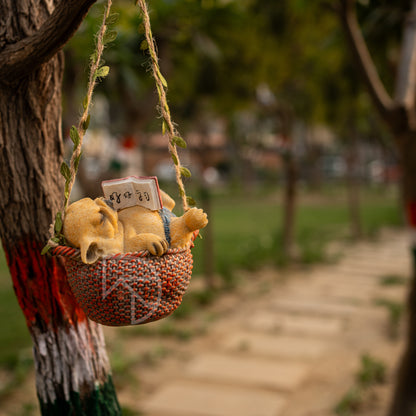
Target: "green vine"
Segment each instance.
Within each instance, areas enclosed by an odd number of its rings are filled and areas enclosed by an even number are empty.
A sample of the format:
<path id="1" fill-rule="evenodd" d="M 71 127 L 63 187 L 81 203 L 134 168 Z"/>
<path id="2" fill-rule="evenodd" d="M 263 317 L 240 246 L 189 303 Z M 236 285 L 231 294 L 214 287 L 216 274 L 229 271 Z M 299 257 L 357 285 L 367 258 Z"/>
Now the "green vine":
<path id="1" fill-rule="evenodd" d="M 41 254 L 46 254 L 53 247 L 59 244 L 65 244 L 65 240 L 62 232 L 64 214 L 69 202 L 71 193 L 75 180 L 82 154 L 82 142 L 90 122 L 90 108 L 94 89 L 98 81 L 104 78 L 108 75 L 110 70 L 109 66 L 103 65 L 102 56 L 105 47 L 116 39 L 117 35 L 116 31 L 110 28 L 118 19 L 118 14 L 114 13 L 110 14 L 112 0 L 107 0 L 101 24 L 96 37 L 95 49 L 90 58 L 90 68 L 87 88 L 87 92 L 82 102 L 83 111 L 77 126 L 73 125 L 70 130 L 70 138 L 73 143 L 72 154 L 69 163 L 63 161 L 60 167 L 60 173 L 65 178 L 64 193 L 64 201 L 62 209 L 57 212 L 53 226 L 51 230 L 51 237 L 46 245 L 43 249 Z"/>

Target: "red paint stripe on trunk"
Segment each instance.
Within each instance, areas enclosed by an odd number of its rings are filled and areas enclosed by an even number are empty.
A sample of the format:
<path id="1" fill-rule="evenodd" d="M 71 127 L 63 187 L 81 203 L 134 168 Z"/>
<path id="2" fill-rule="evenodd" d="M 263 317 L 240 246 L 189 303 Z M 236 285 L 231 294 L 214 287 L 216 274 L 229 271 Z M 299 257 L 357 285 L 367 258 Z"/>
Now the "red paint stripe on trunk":
<path id="1" fill-rule="evenodd" d="M 407 216 L 409 224 L 411 227 L 416 228 L 416 200 L 415 202 L 411 202 L 407 204 Z"/>
<path id="2" fill-rule="evenodd" d="M 65 270 L 59 259 L 54 257 L 44 256 L 40 254 L 42 248 L 41 244 L 28 239 L 19 243 L 12 247 L 4 247 L 5 252 L 11 275 L 15 292 L 26 319 L 28 326 L 33 326 L 55 328 L 73 324 L 78 321 L 83 321 L 87 319 L 85 315 L 76 302 L 68 285 Z"/>

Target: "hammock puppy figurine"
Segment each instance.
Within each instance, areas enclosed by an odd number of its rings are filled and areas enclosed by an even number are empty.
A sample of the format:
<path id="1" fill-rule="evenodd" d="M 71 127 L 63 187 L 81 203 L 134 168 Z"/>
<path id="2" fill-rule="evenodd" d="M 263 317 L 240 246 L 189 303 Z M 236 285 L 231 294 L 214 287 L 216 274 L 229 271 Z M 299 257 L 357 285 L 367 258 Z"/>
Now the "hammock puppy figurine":
<path id="1" fill-rule="evenodd" d="M 71 204 L 66 210 L 63 227 L 63 233 L 68 243 L 74 247 L 80 249 L 81 259 L 84 263 L 90 264 L 105 256 L 120 253 L 148 250 L 152 255 L 161 256 L 170 248 L 181 248 L 190 243 L 194 232 L 206 226 L 208 221 L 206 215 L 201 209 L 191 208 L 181 216 L 177 217 L 171 212 L 176 202 L 161 190 L 161 195 L 164 208 L 156 212 L 141 206 L 134 206 L 123 209 L 118 212 L 113 209 L 101 198 L 94 199 L 84 198 Z"/>

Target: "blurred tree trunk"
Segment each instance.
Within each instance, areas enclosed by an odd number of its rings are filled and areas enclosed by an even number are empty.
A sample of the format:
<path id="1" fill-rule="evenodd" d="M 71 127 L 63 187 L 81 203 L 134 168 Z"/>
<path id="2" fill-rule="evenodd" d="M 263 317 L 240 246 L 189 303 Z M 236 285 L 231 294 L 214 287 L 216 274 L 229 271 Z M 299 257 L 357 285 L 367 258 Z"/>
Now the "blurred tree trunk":
<path id="1" fill-rule="evenodd" d="M 285 182 L 283 198 L 283 230 L 282 249 L 285 260 L 289 262 L 293 260 L 294 240 L 295 226 L 296 206 L 297 184 L 297 168 L 295 158 L 291 151 L 290 151 L 282 157 L 283 163 L 283 167 L 285 175 Z"/>
<path id="2" fill-rule="evenodd" d="M 321 166 L 322 148 L 318 145 L 312 144 L 308 145 L 306 156 L 304 162 L 306 166 L 306 179 L 310 188 L 315 191 L 320 191 L 322 187 L 323 179 L 322 177 Z"/>
<path id="3" fill-rule="evenodd" d="M 37 392 L 42 415 L 119 415 L 120 411 L 110 374 L 110 368 L 100 327 L 89 321 L 76 303 L 67 283 L 65 270 L 59 259 L 39 255 L 49 236 L 49 226 L 62 202 L 62 182 L 58 171 L 62 160 L 61 98 L 63 67 L 63 54 L 59 50 L 72 35 L 95 0 L 75 0 L 40 2 L 36 0 L 0 0 L 0 69 L 0 196 L 0 235 L 6 255 L 16 294 L 32 337 L 36 371 Z"/>
<path id="4" fill-rule="evenodd" d="M 408 224 L 413 234 L 412 251 L 415 260 L 416 246 L 416 110 L 415 102 L 416 67 L 414 63 L 416 58 L 416 26 L 414 17 L 416 13 L 416 0 L 411 0 L 411 12 L 404 24 L 401 56 L 397 73 L 395 94 L 391 97 L 385 90 L 361 33 L 356 14 L 356 0 L 338 0 L 339 13 L 347 39 L 359 71 L 363 77 L 365 83 L 376 108 L 389 127 L 395 139 L 402 169 L 402 193 L 404 210 L 407 214 Z M 397 382 L 389 414 L 391 416 L 413 416 L 416 412 L 416 270 L 416 261 L 414 261 L 412 273 L 412 284 L 408 300 L 409 318 L 407 344 L 399 369 Z"/>
<path id="5" fill-rule="evenodd" d="M 358 147 L 357 133 L 354 128 L 348 140 L 348 148 L 346 154 L 347 178 L 347 195 L 350 219 L 350 225 L 351 235 L 353 239 L 359 239 L 362 235 L 362 229 L 360 209 L 360 184 L 358 164 L 359 160 Z"/>
<path id="6" fill-rule="evenodd" d="M 296 207 L 297 203 L 297 190 L 298 174 L 297 161 L 294 152 L 294 147 L 292 133 L 292 111 L 288 108 L 279 108 L 278 112 L 283 140 L 281 152 L 285 177 L 285 181 L 283 197 L 283 230 L 282 249 L 285 260 L 289 262 L 293 259 L 294 252 L 295 234 Z"/>

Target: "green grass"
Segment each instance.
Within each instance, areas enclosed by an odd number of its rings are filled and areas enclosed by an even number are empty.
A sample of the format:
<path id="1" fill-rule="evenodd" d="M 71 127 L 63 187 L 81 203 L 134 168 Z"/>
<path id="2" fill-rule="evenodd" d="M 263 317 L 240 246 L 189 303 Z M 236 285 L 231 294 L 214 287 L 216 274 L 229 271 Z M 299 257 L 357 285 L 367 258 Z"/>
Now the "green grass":
<path id="1" fill-rule="evenodd" d="M 380 285 L 383 286 L 400 286 L 405 285 L 407 281 L 406 277 L 400 275 L 392 274 L 387 274 L 389 275 L 381 276 L 380 281 Z"/>
<path id="2" fill-rule="evenodd" d="M 388 334 L 391 339 L 395 340 L 399 337 L 400 325 L 405 312 L 405 305 L 403 302 L 399 302 L 392 300 L 383 298 L 379 298 L 374 301 L 377 306 L 380 306 L 385 308 L 387 312 L 388 316 Z"/>
<path id="3" fill-rule="evenodd" d="M 236 267 L 253 269 L 265 263 L 276 264 L 285 264 L 285 259 L 281 255 L 282 208 L 280 194 L 251 192 L 247 194 L 239 193 L 218 193 L 212 197 L 212 212 L 210 219 L 213 230 L 215 246 L 215 268 L 225 279 L 232 280 L 232 272 Z M 305 192 L 300 192 L 296 221 L 296 242 L 299 260 L 306 264 L 325 260 L 325 248 L 328 242 L 334 239 L 349 239 L 349 215 L 347 207 L 345 191 L 339 187 L 317 195 Z M 375 237 L 382 226 L 396 226 L 400 224 L 399 206 L 396 195 L 389 191 L 366 189 L 362 194 L 361 212 L 364 236 Z M 197 240 L 194 255 L 194 267 L 195 275 L 203 271 L 202 248 L 204 240 Z"/>
<path id="4" fill-rule="evenodd" d="M 23 352 L 32 345 L 29 333 L 27 329 L 23 314 L 18 304 L 12 285 L 9 273 L 3 253 L 0 249 L 0 365 L 4 368 L 14 369 L 20 366 L 22 355 L 27 355 Z"/>
<path id="5" fill-rule="evenodd" d="M 371 387 L 385 383 L 386 379 L 386 368 L 384 363 L 368 354 L 363 354 L 361 357 L 361 366 L 355 376 L 355 383 L 337 403 L 334 409 L 335 414 L 339 416 L 354 416 L 364 403 L 366 394 Z"/>

